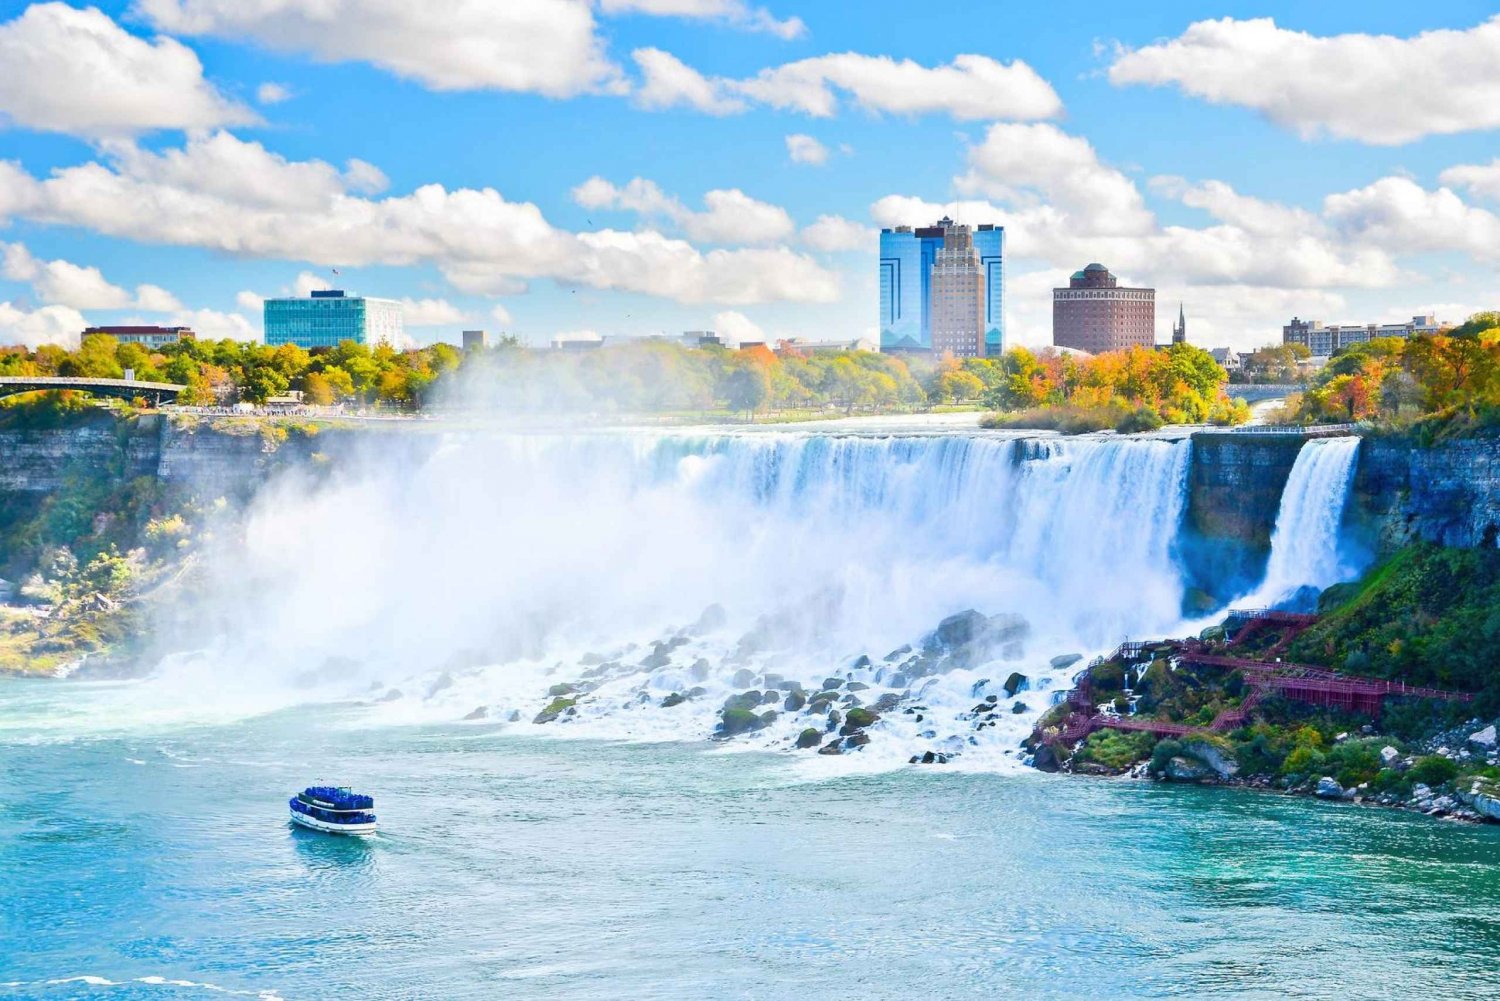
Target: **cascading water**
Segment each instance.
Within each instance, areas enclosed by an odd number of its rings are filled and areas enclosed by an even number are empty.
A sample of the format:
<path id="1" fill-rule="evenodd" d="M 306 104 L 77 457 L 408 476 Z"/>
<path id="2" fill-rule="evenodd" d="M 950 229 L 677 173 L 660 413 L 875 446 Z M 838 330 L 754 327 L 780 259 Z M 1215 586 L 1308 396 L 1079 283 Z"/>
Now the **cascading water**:
<path id="1" fill-rule="evenodd" d="M 1355 575 L 1359 569 L 1348 562 L 1341 553 L 1341 527 L 1355 471 L 1360 438 L 1353 436 L 1309 440 L 1301 447 L 1284 489 L 1271 542 L 1271 550 L 1263 583 L 1242 603 L 1253 606 L 1276 606 L 1296 598 L 1303 589 L 1321 590 Z"/>
<path id="2" fill-rule="evenodd" d="M 961 750 L 967 763 L 1008 756 L 1075 671 L 1074 655 L 1107 649 L 1127 637 L 1170 634 L 1180 625 L 1183 585 L 1172 551 L 1185 500 L 1190 442 L 1123 438 L 1027 438 L 988 434 L 858 435 L 776 431 L 708 434 L 626 433 L 478 436 L 452 440 L 416 468 L 373 460 L 324 484 L 290 480 L 265 487 L 249 515 L 242 542 L 215 559 L 193 619 L 211 625 L 201 651 L 164 663 L 157 679 L 175 701 L 192 692 L 242 711 L 309 699 L 367 699 L 378 718 L 457 719 L 483 706 L 485 718 L 528 722 L 554 697 L 579 697 L 546 732 L 649 739 L 701 739 L 712 732 L 728 695 L 796 684 L 816 693 L 830 676 L 867 686 L 856 698 L 869 707 L 883 694 L 901 697 L 902 709 L 887 711 L 862 760 L 885 765 L 934 747 Z M 1004 618 L 1004 639 L 972 663 L 919 664 L 922 640 L 945 617 L 967 609 Z M 781 746 L 826 718 L 785 710 L 746 741 Z M 976 724 L 971 712 L 988 700 L 990 720 Z"/>

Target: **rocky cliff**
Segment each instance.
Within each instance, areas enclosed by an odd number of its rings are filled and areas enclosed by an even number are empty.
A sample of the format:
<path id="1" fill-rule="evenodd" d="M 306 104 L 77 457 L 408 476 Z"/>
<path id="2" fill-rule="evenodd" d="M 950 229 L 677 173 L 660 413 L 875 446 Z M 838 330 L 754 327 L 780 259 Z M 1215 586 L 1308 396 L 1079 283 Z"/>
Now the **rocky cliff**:
<path id="1" fill-rule="evenodd" d="M 1369 437 L 1362 446 L 1349 516 L 1355 526 L 1375 537 L 1382 549 L 1392 549 L 1418 539 L 1452 547 L 1495 546 L 1500 539 L 1500 434 L 1424 445 L 1403 437 Z"/>

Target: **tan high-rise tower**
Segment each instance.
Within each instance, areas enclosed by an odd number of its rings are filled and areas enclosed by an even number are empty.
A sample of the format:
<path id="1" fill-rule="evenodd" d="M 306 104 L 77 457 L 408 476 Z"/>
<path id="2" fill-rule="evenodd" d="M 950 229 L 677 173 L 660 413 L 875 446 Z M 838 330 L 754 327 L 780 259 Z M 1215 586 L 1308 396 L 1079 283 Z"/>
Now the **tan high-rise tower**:
<path id="1" fill-rule="evenodd" d="M 943 246 L 937 250 L 931 274 L 931 290 L 929 302 L 929 322 L 932 350 L 939 354 L 948 353 L 959 358 L 984 357 L 985 292 L 980 258 L 974 246 L 972 228 L 954 224 L 945 230 Z"/>

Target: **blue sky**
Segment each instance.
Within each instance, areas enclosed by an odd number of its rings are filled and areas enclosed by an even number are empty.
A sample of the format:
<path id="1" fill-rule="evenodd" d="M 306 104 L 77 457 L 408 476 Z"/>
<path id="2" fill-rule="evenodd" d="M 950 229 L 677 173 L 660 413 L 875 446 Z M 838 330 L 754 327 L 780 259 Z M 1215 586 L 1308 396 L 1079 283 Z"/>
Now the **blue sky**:
<path id="1" fill-rule="evenodd" d="M 1007 309 L 1013 343 L 1048 341 L 1051 286 L 1092 259 L 1158 291 L 1161 338 L 1184 299 L 1193 341 L 1249 347 L 1275 339 L 1292 313 L 1337 322 L 1393 321 L 1423 311 L 1454 321 L 1494 304 L 1500 236 L 1500 27 L 1492 6 L 1473 2 L 1099 5 L 1085 19 L 1022 3 L 822 3 L 739 0 L 452 0 L 441 17 L 402 0 L 129 0 L 98 6 L 0 2 L 0 343 L 68 339 L 82 322 L 191 322 L 210 335 L 259 336 L 257 298 L 331 279 L 366 294 L 408 299 L 415 340 L 452 339 L 465 326 L 512 332 L 538 343 L 558 332 L 588 329 L 613 337 L 713 327 L 746 336 L 857 337 L 875 329 L 875 227 L 923 222 L 956 202 L 962 220 L 1005 224 L 1009 242 Z"/>

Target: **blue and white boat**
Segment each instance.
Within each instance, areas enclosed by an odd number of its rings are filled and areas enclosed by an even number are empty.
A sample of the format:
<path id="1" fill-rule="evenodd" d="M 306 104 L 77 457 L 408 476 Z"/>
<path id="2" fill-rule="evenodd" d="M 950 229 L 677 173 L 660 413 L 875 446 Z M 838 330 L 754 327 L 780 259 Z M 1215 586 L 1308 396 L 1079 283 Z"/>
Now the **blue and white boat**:
<path id="1" fill-rule="evenodd" d="M 376 832 L 376 816 L 373 811 L 374 803 L 373 797 L 357 794 L 347 787 L 313 786 L 289 799 L 290 819 L 294 823 L 313 830 L 328 833 L 356 835 L 368 835 Z"/>

